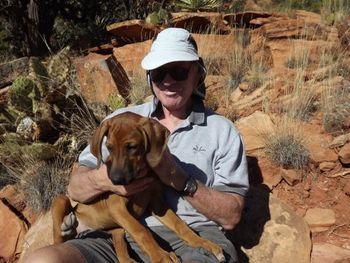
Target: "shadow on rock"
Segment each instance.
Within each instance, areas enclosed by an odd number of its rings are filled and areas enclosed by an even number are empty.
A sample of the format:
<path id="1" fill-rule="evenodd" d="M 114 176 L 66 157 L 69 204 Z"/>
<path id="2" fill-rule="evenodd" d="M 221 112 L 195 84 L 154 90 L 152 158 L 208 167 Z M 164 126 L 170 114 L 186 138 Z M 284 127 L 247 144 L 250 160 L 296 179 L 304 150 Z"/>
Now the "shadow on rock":
<path id="1" fill-rule="evenodd" d="M 235 245 L 238 253 L 239 261 L 244 263 L 249 262 L 248 256 L 243 252 L 242 248 L 249 249 L 259 244 L 266 222 L 270 220 L 269 199 L 270 189 L 266 185 L 262 184 L 262 178 L 260 169 L 256 158 L 252 157 L 248 157 L 249 176 L 250 188 L 246 197 L 246 203 L 242 213 L 241 221 L 236 227 L 235 229 L 226 234 Z"/>

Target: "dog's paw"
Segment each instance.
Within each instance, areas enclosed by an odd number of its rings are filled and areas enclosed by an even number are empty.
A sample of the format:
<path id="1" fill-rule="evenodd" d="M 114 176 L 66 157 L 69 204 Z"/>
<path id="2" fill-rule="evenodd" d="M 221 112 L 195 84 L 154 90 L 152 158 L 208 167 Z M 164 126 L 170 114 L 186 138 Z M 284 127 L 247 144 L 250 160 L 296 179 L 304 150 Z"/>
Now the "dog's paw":
<path id="1" fill-rule="evenodd" d="M 69 239 L 74 237 L 77 233 L 76 229 L 78 224 L 78 221 L 74 213 L 72 212 L 65 216 L 64 218 L 61 227 L 61 236 L 65 239 Z"/>
<path id="2" fill-rule="evenodd" d="M 206 242 L 202 244 L 202 247 L 208 251 L 209 251 L 216 257 L 219 262 L 225 262 L 225 257 L 222 248 L 216 244 L 208 240 L 206 240 Z"/>

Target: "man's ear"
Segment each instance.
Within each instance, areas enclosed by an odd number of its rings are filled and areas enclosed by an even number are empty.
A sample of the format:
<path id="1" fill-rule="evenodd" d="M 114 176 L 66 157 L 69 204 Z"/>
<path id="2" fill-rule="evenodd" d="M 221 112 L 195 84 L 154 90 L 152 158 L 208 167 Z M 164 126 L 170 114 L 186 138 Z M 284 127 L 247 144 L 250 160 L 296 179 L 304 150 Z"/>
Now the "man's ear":
<path id="1" fill-rule="evenodd" d="M 145 139 L 146 151 L 146 158 L 148 163 L 150 167 L 154 167 L 158 164 L 161 159 L 163 154 L 167 147 L 168 138 L 170 134 L 167 128 L 166 128 L 157 121 L 150 119 L 145 119 L 141 125 L 141 129 Z"/>
<path id="2" fill-rule="evenodd" d="M 98 164 L 97 162 L 98 167 L 100 167 L 102 160 L 102 144 L 104 136 L 106 136 L 108 135 L 108 131 L 110 127 L 110 125 L 109 120 L 106 120 L 96 129 L 91 139 L 90 146 L 91 153 L 97 158 Z"/>

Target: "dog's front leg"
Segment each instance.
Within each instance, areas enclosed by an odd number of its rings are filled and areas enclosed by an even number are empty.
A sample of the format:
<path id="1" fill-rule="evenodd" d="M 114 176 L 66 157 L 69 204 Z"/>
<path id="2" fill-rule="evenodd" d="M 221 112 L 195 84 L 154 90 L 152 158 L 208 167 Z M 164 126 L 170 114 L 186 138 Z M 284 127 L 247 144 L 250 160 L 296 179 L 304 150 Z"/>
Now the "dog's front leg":
<path id="1" fill-rule="evenodd" d="M 53 243 L 56 244 L 62 243 L 68 239 L 67 237 L 63 237 L 61 233 L 61 226 L 65 216 L 69 214 L 72 210 L 71 204 L 69 199 L 66 195 L 60 195 L 55 198 L 53 202 L 51 211 L 53 222 Z"/>
<path id="2" fill-rule="evenodd" d="M 117 228 L 110 231 L 113 237 L 113 241 L 118 260 L 119 263 L 135 263 L 137 262 L 132 259 L 131 259 L 128 252 L 127 245 L 125 238 L 125 230 L 122 228 Z"/>
<path id="3" fill-rule="evenodd" d="M 150 208 L 153 214 L 166 226 L 173 231 L 182 239 L 191 246 L 196 247 L 201 247 L 213 253 L 219 262 L 225 262 L 225 257 L 223 253 L 222 248 L 213 242 L 203 238 L 198 235 L 182 220 L 174 213 L 165 202 L 162 196 L 158 195 L 154 195 L 150 202 Z"/>
<path id="4" fill-rule="evenodd" d="M 150 231 L 138 221 L 135 217 L 131 215 L 127 209 L 126 205 L 122 203 L 118 199 L 112 202 L 113 206 L 114 207 L 110 207 L 110 211 L 114 211 L 111 214 L 113 218 L 118 224 L 120 227 L 124 228 L 126 232 L 128 232 L 131 237 L 140 247 L 143 251 L 149 258 L 151 263 L 162 263 L 179 262 L 179 261 L 175 253 L 166 251 L 161 248 L 155 240 Z"/>

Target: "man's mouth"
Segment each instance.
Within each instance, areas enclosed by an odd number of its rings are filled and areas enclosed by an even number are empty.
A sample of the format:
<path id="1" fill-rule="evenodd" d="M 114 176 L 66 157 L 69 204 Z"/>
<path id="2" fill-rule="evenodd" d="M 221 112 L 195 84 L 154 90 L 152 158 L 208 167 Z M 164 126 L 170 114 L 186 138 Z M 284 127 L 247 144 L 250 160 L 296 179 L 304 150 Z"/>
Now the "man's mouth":
<path id="1" fill-rule="evenodd" d="M 169 96 L 169 97 L 178 95 L 178 92 L 176 91 L 165 90 L 163 91 L 164 95 Z"/>

